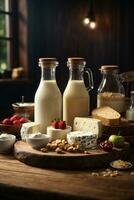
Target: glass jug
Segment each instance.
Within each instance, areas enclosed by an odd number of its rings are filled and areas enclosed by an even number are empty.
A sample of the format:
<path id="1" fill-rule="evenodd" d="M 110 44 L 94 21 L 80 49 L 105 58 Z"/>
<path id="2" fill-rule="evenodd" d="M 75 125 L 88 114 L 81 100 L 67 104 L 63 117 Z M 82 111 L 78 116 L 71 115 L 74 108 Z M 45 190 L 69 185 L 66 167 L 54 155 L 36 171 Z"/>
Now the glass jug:
<path id="1" fill-rule="evenodd" d="M 102 80 L 98 89 L 97 102 L 97 107 L 105 106 L 109 106 L 111 107 L 120 113 L 124 112 L 125 110 L 125 93 L 124 88 L 119 79 L 119 73 L 118 75 L 119 69 L 119 67 L 115 65 L 105 65 L 101 67 L 101 70 L 100 68 L 103 78 L 102 76 Z"/>
<path id="2" fill-rule="evenodd" d="M 56 58 L 40 58 L 39 61 L 39 65 L 41 68 L 41 78 L 40 83 L 35 95 L 35 100 L 34 118 L 35 122 L 40 123 L 41 125 L 41 131 L 42 133 L 46 133 L 46 130 L 47 126 L 50 126 L 53 119 L 57 118 L 61 118 L 62 106 L 62 99 L 61 94 L 56 82 L 55 73 L 56 68 L 58 64 Z"/>
<path id="3" fill-rule="evenodd" d="M 85 117 L 89 116 L 89 109 L 90 111 L 89 104 L 90 98 L 88 92 L 89 91 L 92 89 L 93 89 L 93 78 L 91 70 L 89 68 L 85 68 L 85 66 L 86 62 L 85 62 L 84 58 L 77 57 L 75 58 L 68 58 L 68 60 L 67 64 L 69 68 L 69 80 L 63 95 L 63 121 L 64 119 L 67 123 L 69 125 L 73 126 L 73 122 L 75 117 Z M 88 77 L 88 81 L 89 85 L 86 90 L 83 78 L 84 73 L 87 73 Z"/>
<path id="4" fill-rule="evenodd" d="M 126 113 L 126 117 L 128 121 L 130 121 L 134 122 L 134 91 L 131 91 L 131 96 L 130 107 L 131 108 L 127 109 Z"/>

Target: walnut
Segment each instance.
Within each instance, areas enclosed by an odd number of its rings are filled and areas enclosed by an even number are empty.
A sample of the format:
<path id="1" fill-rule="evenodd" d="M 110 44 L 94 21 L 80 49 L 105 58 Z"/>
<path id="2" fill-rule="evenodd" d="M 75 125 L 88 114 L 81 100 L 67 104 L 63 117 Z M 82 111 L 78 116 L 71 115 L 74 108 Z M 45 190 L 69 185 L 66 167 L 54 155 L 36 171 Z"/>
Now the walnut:
<path id="1" fill-rule="evenodd" d="M 45 148 L 41 148 L 41 151 L 45 153 L 48 153 L 48 149 L 44 147 Z"/>
<path id="2" fill-rule="evenodd" d="M 51 150 L 51 143 L 48 143 L 46 147 L 48 150 Z"/>
<path id="3" fill-rule="evenodd" d="M 69 144 L 65 144 L 64 146 L 64 150 L 66 150 L 71 146 Z"/>
<path id="4" fill-rule="evenodd" d="M 51 144 L 51 150 L 55 150 L 57 148 L 57 144 L 53 144 L 55 143 Z"/>
<path id="5" fill-rule="evenodd" d="M 85 149 L 84 154 L 90 154 L 90 152 L 86 150 Z"/>
<path id="6" fill-rule="evenodd" d="M 67 152 L 73 152 L 73 146 L 71 146 L 67 148 Z"/>
<path id="7" fill-rule="evenodd" d="M 61 148 L 57 147 L 55 150 L 55 152 L 57 152 L 59 154 L 64 154 L 65 153 Z"/>
<path id="8" fill-rule="evenodd" d="M 60 139 L 55 139 L 57 140 L 53 141 L 54 142 L 57 144 L 61 143 L 63 141 Z"/>

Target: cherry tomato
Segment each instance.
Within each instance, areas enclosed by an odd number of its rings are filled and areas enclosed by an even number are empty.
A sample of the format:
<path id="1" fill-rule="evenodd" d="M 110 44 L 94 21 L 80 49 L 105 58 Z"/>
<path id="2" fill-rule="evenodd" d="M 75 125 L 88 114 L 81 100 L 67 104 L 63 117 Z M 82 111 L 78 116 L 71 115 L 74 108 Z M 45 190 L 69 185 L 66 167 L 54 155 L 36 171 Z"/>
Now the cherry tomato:
<path id="1" fill-rule="evenodd" d="M 29 121 L 28 120 L 27 118 L 23 118 L 23 117 L 19 119 L 20 124 L 21 123 L 25 123 Z"/>
<path id="2" fill-rule="evenodd" d="M 20 116 L 16 114 L 17 115 L 13 115 L 10 119 L 13 123 L 14 120 L 19 120 L 21 117 Z"/>
<path id="3" fill-rule="evenodd" d="M 12 122 L 9 118 L 5 118 L 2 122 L 2 124 L 9 125 L 13 124 L 12 123 Z"/>
<path id="4" fill-rule="evenodd" d="M 17 119 L 13 121 L 13 124 L 16 125 L 20 125 L 21 124 L 19 120 L 18 121 Z"/>

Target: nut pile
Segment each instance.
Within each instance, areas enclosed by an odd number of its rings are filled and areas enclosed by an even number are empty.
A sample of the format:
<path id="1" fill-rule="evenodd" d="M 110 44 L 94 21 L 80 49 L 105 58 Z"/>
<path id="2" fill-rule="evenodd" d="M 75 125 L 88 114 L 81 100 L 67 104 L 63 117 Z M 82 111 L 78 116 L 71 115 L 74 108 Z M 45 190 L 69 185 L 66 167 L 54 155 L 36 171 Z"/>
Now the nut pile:
<path id="1" fill-rule="evenodd" d="M 113 177 L 122 176 L 126 174 L 128 174 L 132 176 L 134 176 L 134 171 L 128 172 L 130 173 L 122 172 L 121 172 L 117 170 L 112 170 L 108 168 L 108 169 L 105 170 L 100 172 L 93 172 L 89 175 L 95 176 L 99 176 L 102 177 L 100 176 L 105 177 Z"/>
<path id="2" fill-rule="evenodd" d="M 126 169 L 130 167 L 131 165 L 129 164 L 132 164 L 126 161 L 120 160 L 115 160 L 117 161 L 113 161 L 112 166 L 112 167 L 120 169 Z"/>
<path id="3" fill-rule="evenodd" d="M 110 169 L 107 169 L 101 172 L 92 172 L 91 175 L 93 176 L 97 176 L 110 177 L 115 177 L 123 175 L 122 174 L 122 173 L 116 170 L 114 170 L 114 171 Z"/>
<path id="4" fill-rule="evenodd" d="M 63 154 L 67 152 L 74 153 L 82 153 L 89 154 L 89 151 L 82 150 L 79 145 L 80 144 L 71 144 L 73 145 L 67 144 L 69 143 L 65 140 L 57 139 L 57 140 L 50 142 L 49 142 L 45 148 L 41 148 L 41 151 L 46 153 L 48 152 L 55 151 L 56 153 Z"/>

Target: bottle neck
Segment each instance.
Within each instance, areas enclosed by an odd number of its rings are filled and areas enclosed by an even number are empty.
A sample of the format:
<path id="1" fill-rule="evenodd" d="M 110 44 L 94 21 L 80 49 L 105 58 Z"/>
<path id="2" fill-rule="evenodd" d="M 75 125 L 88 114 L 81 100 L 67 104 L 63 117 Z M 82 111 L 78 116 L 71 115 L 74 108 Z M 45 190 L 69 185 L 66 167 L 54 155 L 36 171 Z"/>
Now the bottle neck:
<path id="1" fill-rule="evenodd" d="M 108 79 L 110 81 L 119 81 L 119 77 L 117 73 L 105 73 L 107 72 L 101 74 L 103 74 L 103 79 Z"/>
<path id="2" fill-rule="evenodd" d="M 106 73 L 105 72 L 101 74 L 103 74 L 102 82 L 101 83 L 102 91 L 103 89 L 106 90 L 111 91 L 118 92 L 120 91 L 121 83 L 120 85 L 119 77 L 117 73 L 110 73 L 112 72 L 108 73 L 110 72 Z"/>
<path id="3" fill-rule="evenodd" d="M 56 80 L 55 73 L 56 68 L 54 67 L 41 67 L 41 80 Z"/>
<path id="4" fill-rule="evenodd" d="M 125 90 L 124 92 L 124 88 L 123 86 L 120 82 L 118 73 L 114 71 L 115 72 L 109 71 L 111 72 L 102 72 L 103 77 L 99 87 L 98 90 L 99 93 L 104 92 L 109 92 L 120 93 L 124 94 Z"/>
<path id="5" fill-rule="evenodd" d="M 70 80 L 83 80 L 83 73 L 84 67 L 82 66 L 76 66 L 74 67 L 69 67 Z"/>

